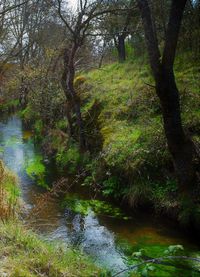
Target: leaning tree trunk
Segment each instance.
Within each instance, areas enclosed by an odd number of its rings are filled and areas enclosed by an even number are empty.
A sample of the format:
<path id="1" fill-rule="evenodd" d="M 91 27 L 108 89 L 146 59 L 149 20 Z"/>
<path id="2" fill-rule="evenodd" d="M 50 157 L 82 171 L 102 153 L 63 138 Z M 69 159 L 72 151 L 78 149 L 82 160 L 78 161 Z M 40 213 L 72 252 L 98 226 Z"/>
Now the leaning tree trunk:
<path id="1" fill-rule="evenodd" d="M 156 83 L 156 91 L 161 103 L 165 134 L 166 136 L 169 150 L 172 156 L 174 167 L 176 172 L 179 185 L 180 192 L 182 196 L 186 196 L 189 192 L 190 194 L 196 183 L 196 176 L 194 167 L 195 149 L 194 145 L 192 141 L 185 133 L 182 126 L 180 106 L 179 93 L 176 84 L 173 72 L 167 72 L 167 70 L 163 69 L 161 74 Z"/>
<path id="2" fill-rule="evenodd" d="M 74 112 L 76 116 L 76 122 L 78 129 L 78 137 L 80 149 L 81 151 L 85 151 L 86 147 L 85 134 L 84 130 L 84 126 L 81 111 L 80 104 L 80 100 L 78 96 L 77 97 L 76 92 L 74 88 L 74 79 L 71 74 L 69 74 L 69 78 L 67 82 L 67 86 L 69 91 L 72 96 L 72 107 Z"/>
<path id="3" fill-rule="evenodd" d="M 140 10 L 143 23 L 150 62 L 156 85 L 156 91 L 161 103 L 164 123 L 164 128 L 168 145 L 169 151 L 171 153 L 176 174 L 178 179 L 179 187 L 182 197 L 186 196 L 189 199 L 192 189 L 197 182 L 197 177 L 193 161 L 196 155 L 195 148 L 190 138 L 188 138 L 184 132 L 182 124 L 180 107 L 179 94 L 176 84 L 173 69 L 179 33 L 181 25 L 184 10 L 187 0 L 172 0 L 168 25 L 166 33 L 164 49 L 162 57 L 161 56 L 158 43 L 155 25 L 148 0 L 137 0 L 138 6 Z"/>
<path id="4" fill-rule="evenodd" d="M 66 104 L 67 112 L 67 117 L 71 134 L 74 136 L 75 135 L 73 125 L 71 114 L 73 111 L 76 117 L 76 123 L 78 130 L 78 138 L 79 144 L 81 151 L 85 151 L 86 147 L 86 145 L 84 127 L 83 121 L 81 113 L 80 101 L 79 97 L 78 97 L 74 87 L 75 69 L 74 61 L 77 49 L 78 49 L 78 45 L 73 44 L 69 52 L 66 48 L 65 50 L 64 57 L 64 70 L 62 78 L 62 83 L 67 100 L 67 106 Z"/>
<path id="5" fill-rule="evenodd" d="M 66 100 L 65 109 L 66 114 L 68 123 L 69 135 L 71 137 L 73 137 L 74 133 L 73 126 L 72 114 L 71 116 L 72 113 L 71 108 L 71 102 L 68 100 Z"/>

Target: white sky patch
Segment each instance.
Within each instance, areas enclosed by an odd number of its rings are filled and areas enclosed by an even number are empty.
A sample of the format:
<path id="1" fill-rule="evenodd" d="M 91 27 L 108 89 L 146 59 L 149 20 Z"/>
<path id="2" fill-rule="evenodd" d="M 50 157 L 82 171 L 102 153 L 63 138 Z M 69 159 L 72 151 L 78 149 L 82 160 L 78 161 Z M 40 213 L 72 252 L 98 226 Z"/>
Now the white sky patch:
<path id="1" fill-rule="evenodd" d="M 66 1 L 70 7 L 71 7 L 73 11 L 77 11 L 78 7 L 80 4 L 80 0 L 66 0 Z M 86 1 L 88 2 L 88 4 L 92 2 L 92 0 Z M 83 3 L 84 5 L 84 0 Z"/>
<path id="2" fill-rule="evenodd" d="M 67 1 L 72 9 L 75 10 L 77 9 L 77 6 L 78 0 L 69 0 Z"/>

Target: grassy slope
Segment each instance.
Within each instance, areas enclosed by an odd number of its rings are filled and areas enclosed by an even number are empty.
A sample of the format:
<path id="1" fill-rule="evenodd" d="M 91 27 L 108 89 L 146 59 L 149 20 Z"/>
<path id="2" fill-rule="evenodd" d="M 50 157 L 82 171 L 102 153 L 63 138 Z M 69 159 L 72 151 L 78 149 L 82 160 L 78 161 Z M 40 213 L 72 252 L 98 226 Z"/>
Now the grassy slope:
<path id="1" fill-rule="evenodd" d="M 0 224 L 0 277 L 7 273 L 5 276 L 33 277 L 34 276 L 53 276 L 51 277 L 60 276 L 98 276 L 99 271 L 95 267 L 88 259 L 78 252 L 68 249 L 67 251 L 61 246 L 48 243 L 41 240 L 32 232 L 27 230 L 17 222 L 12 221 L 5 224 Z"/>
<path id="2" fill-rule="evenodd" d="M 152 202 L 159 208 L 172 208 L 177 205 L 174 195 L 178 189 L 173 174 L 170 156 L 167 149 L 165 136 L 163 132 L 161 111 L 159 103 L 152 86 L 154 83 L 145 59 L 140 58 L 121 64 L 113 64 L 105 66 L 99 70 L 94 70 L 84 75 L 87 79 L 87 83 L 84 95 L 82 97 L 84 101 L 83 112 L 85 119 L 90 113 L 95 102 L 100 103 L 101 109 L 96 122 L 100 128 L 100 132 L 103 143 L 103 157 L 112 175 L 116 175 L 121 181 L 121 194 L 127 198 L 131 205 L 135 205 L 145 200 Z M 200 141 L 200 96 L 199 66 L 195 64 L 188 52 L 183 55 L 178 55 L 176 60 L 175 71 L 177 81 L 181 96 L 181 103 L 183 122 L 186 129 L 189 130 L 195 141 Z M 112 195 L 115 187 L 117 191 L 115 179 L 111 179 L 104 182 L 106 191 L 110 191 Z"/>
<path id="3" fill-rule="evenodd" d="M 76 174 L 79 167 L 83 166 L 87 173 L 87 177 L 83 183 L 88 185 L 97 184 L 102 190 L 103 194 L 125 199 L 132 206 L 142 205 L 150 202 L 159 211 L 172 211 L 173 215 L 179 206 L 177 185 L 174 175 L 172 162 L 169 154 L 163 128 L 161 109 L 155 91 L 154 84 L 146 57 L 139 57 L 122 64 L 115 63 L 84 73 L 76 78 L 75 86 L 81 98 L 81 105 L 87 141 L 92 154 L 92 159 L 80 155 L 76 143 L 71 143 L 66 132 L 66 119 L 61 115 L 60 119 L 52 115 L 54 125 L 50 127 L 44 125 L 41 112 L 35 113 L 36 107 L 33 100 L 22 113 L 24 119 L 34 123 L 34 134 L 42 143 L 46 152 L 55 154 L 58 167 L 72 173 Z M 183 123 L 186 130 L 193 138 L 196 143 L 200 143 L 200 95 L 199 66 L 190 53 L 177 54 L 175 71 L 178 87 L 180 91 L 181 104 Z M 64 93 L 61 91 L 57 91 L 56 96 Z"/>
<path id="4" fill-rule="evenodd" d="M 62 245 L 54 245 L 43 241 L 35 234 L 29 230 L 26 229 L 16 218 L 16 214 L 19 210 L 18 199 L 19 193 L 19 189 L 17 189 L 17 179 L 10 171 L 6 169 L 0 160 L 0 276 L 14 276 L 18 277 L 41 276 L 98 276 L 99 270 L 83 255 L 77 251 L 73 251 L 69 249 L 66 250 Z"/>

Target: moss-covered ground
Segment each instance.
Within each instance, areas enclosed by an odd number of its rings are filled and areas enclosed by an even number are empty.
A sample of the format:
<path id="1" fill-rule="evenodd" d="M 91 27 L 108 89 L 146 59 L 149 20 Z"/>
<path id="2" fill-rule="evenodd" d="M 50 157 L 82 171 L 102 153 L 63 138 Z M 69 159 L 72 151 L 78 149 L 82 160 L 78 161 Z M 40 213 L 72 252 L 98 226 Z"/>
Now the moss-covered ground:
<path id="1" fill-rule="evenodd" d="M 92 135 L 98 134 L 102 141 L 100 155 L 95 159 L 96 167 L 92 165 L 91 175 L 102 183 L 102 192 L 107 195 L 117 196 L 121 196 L 127 200 L 131 206 L 150 202 L 157 210 L 164 211 L 172 211 L 178 207 L 177 198 L 177 185 L 171 158 L 168 151 L 167 144 L 163 129 L 163 125 L 160 105 L 157 97 L 155 93 L 154 83 L 145 57 L 130 60 L 123 64 L 116 63 L 104 66 L 103 68 L 91 71 L 84 75 L 87 80 L 83 89 L 82 97 L 83 105 L 82 109 L 87 127 L 88 118 L 94 118 L 93 125 L 89 125 L 93 130 Z M 185 130 L 192 138 L 197 145 L 199 145 L 200 139 L 200 93 L 199 66 L 192 57 L 191 53 L 178 53 L 175 66 L 175 70 L 176 78 L 180 94 L 182 117 Z M 89 137 L 91 134 L 90 130 L 85 129 Z M 101 168 L 103 173 L 99 174 L 99 168 Z M 104 178 L 99 178 L 99 175 L 104 175 Z M 92 109 L 97 105 L 99 108 Z"/>

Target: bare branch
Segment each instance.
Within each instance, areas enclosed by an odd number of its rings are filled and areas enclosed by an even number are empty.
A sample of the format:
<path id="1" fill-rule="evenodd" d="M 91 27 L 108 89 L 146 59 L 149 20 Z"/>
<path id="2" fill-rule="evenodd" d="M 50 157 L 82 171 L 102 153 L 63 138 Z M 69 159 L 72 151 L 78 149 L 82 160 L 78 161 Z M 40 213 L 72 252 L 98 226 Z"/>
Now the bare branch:
<path id="1" fill-rule="evenodd" d="M 29 2 L 29 0 L 25 1 L 19 4 L 11 6 L 6 8 L 2 11 L 0 11 L 0 16 L 4 15 L 5 14 L 8 12 L 17 8 L 24 5 L 25 4 Z"/>
<path id="2" fill-rule="evenodd" d="M 61 0 L 57 0 L 58 4 L 58 13 L 61 19 L 66 26 L 69 31 L 70 31 L 72 35 L 76 35 L 75 34 L 73 30 L 67 21 L 64 17 L 61 10 L 61 3 L 62 1 Z"/>

